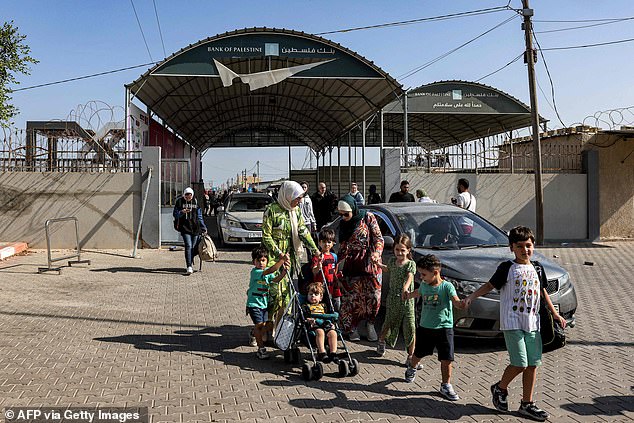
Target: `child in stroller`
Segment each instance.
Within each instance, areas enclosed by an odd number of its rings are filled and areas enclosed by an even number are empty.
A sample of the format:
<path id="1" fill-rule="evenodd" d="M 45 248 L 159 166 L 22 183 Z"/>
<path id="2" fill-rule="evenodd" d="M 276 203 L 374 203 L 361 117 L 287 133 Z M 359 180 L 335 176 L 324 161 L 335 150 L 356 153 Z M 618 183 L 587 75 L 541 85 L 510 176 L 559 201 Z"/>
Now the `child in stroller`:
<path id="1" fill-rule="evenodd" d="M 326 363 L 333 362 L 338 364 L 337 349 L 337 339 L 336 322 L 339 316 L 337 312 L 327 313 L 327 305 L 323 302 L 324 292 L 324 283 L 314 282 L 308 286 L 307 292 L 306 302 L 303 306 L 303 310 L 309 330 L 309 335 L 314 336 L 317 349 L 317 360 Z M 326 351 L 325 344 L 326 337 L 328 341 L 329 351 L 327 355 Z"/>

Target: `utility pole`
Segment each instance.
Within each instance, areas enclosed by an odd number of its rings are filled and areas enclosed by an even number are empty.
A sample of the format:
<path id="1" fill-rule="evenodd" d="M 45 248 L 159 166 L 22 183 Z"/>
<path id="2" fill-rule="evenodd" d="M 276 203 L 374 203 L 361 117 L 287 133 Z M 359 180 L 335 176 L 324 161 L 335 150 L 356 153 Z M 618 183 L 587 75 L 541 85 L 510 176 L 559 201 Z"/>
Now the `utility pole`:
<path id="1" fill-rule="evenodd" d="M 539 118 L 537 100 L 535 72 L 536 50 L 533 49 L 532 38 L 532 25 L 531 18 L 534 12 L 529 6 L 529 0 L 522 0 L 523 7 L 522 14 L 524 18 L 523 27 L 525 34 L 525 40 L 526 48 L 524 60 L 528 67 L 528 73 L 530 96 L 532 123 L 533 154 L 534 162 L 535 190 L 536 220 L 536 241 L 537 245 L 543 245 L 544 241 L 544 224 L 542 176 L 541 150 L 539 129 Z"/>
<path id="2" fill-rule="evenodd" d="M 256 163 L 256 167 L 257 171 L 256 170 L 257 175 L 258 183 L 260 182 L 260 167 L 259 169 L 260 164 L 259 159 Z"/>

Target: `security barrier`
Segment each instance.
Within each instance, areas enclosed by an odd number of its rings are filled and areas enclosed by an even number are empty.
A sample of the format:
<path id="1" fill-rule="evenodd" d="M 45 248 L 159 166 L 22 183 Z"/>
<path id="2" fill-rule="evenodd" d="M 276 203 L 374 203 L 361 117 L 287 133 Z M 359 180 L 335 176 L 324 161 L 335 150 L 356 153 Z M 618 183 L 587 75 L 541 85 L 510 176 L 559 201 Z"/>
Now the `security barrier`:
<path id="1" fill-rule="evenodd" d="M 41 274 L 48 271 L 57 271 L 60 275 L 62 267 L 53 267 L 51 263 L 77 257 L 77 260 L 68 260 L 68 266 L 70 267 L 74 264 L 86 263 L 90 265 L 92 261 L 88 260 L 81 260 L 81 251 L 79 245 L 78 222 L 77 217 L 65 217 L 63 218 L 50 219 L 45 222 L 45 226 L 47 249 L 48 267 L 39 267 L 37 272 Z M 64 222 L 66 221 L 72 221 L 74 222 L 76 238 L 76 253 L 60 257 L 53 258 L 51 250 L 50 229 L 51 223 L 60 222 Z"/>

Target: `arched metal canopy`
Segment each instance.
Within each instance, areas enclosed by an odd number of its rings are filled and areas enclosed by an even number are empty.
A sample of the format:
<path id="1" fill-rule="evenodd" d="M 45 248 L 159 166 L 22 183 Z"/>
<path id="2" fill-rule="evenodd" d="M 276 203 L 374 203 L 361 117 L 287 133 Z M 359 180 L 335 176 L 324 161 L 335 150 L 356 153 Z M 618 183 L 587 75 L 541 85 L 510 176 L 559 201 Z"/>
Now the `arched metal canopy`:
<path id="1" fill-rule="evenodd" d="M 450 146 L 531 126 L 531 112 L 529 107 L 509 94 L 489 86 L 473 82 L 453 80 L 430 83 L 408 91 L 407 96 L 407 113 L 409 146 L 417 144 L 431 150 Z M 391 102 L 383 109 L 385 131 L 390 136 L 386 138 L 386 146 L 404 137 L 403 99 Z M 542 123 L 547 122 L 546 118 L 539 118 Z M 375 141 L 369 145 L 376 145 Z"/>
<path id="2" fill-rule="evenodd" d="M 341 45 L 317 36 L 285 29 L 251 28 L 224 33 L 188 46 L 158 64 L 126 87 L 152 111 L 187 141 L 200 151 L 210 147 L 306 145 L 317 151 L 333 143 L 351 128 L 403 94 L 400 84 L 370 61 Z"/>

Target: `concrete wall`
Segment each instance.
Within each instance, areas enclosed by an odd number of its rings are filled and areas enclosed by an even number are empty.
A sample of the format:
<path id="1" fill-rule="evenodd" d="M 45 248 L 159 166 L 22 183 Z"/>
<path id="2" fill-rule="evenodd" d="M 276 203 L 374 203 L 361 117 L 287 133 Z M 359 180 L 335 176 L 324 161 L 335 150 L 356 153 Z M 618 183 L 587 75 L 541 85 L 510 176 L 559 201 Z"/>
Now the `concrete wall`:
<path id="1" fill-rule="evenodd" d="M 629 138 L 618 135 L 598 134 L 585 146 L 589 149 L 597 151 L 599 156 L 599 177 L 600 219 L 601 226 L 600 235 L 602 239 L 617 238 L 634 238 L 634 134 Z"/>
<path id="2" fill-rule="evenodd" d="M 451 197 L 457 194 L 456 188 L 458 179 L 463 177 L 470 181 L 470 190 L 477 198 L 477 213 L 501 228 L 508 229 L 517 225 L 524 225 L 535 229 L 534 174 L 430 174 L 416 171 L 401 174 L 401 178 L 409 180 L 411 193 L 420 188 L 425 189 L 430 197 L 441 203 L 449 203 Z M 583 174 L 544 174 L 543 179 L 544 203 L 544 228 L 546 240 L 584 240 L 588 238 L 587 202 L 587 176 Z M 396 185 L 392 190 L 399 190 Z"/>
<path id="3" fill-rule="evenodd" d="M 0 176 L 0 241 L 26 241 L 31 248 L 46 248 L 45 223 L 46 219 L 74 216 L 79 219 L 79 239 L 81 248 L 132 248 L 141 204 L 141 173 L 56 173 L 2 172 Z M 69 222 L 53 224 L 51 238 L 52 248 L 75 248 L 74 226 Z"/>

